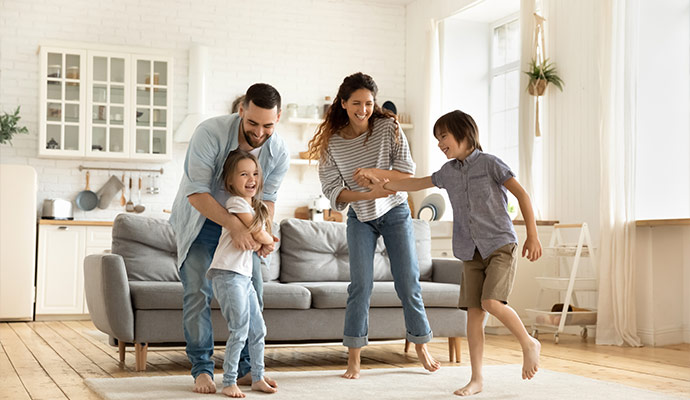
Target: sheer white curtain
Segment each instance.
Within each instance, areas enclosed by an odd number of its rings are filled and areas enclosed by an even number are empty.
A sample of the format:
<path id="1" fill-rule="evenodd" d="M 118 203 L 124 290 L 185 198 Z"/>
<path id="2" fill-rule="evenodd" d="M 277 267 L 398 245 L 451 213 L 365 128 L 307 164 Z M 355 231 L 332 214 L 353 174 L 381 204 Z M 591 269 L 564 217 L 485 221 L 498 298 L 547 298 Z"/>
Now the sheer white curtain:
<path id="1" fill-rule="evenodd" d="M 526 89 L 529 81 L 527 74 L 520 73 L 519 123 L 519 180 L 531 198 L 535 209 L 536 217 L 540 217 L 539 207 L 540 201 L 536 198 L 533 173 L 535 118 L 535 98 L 529 94 Z M 520 20 L 521 54 L 520 63 L 522 72 L 528 70 L 533 51 L 533 38 L 535 26 L 533 14 L 536 10 L 536 0 L 520 0 Z"/>
<path id="2" fill-rule="evenodd" d="M 600 135 L 601 178 L 600 199 L 601 227 L 598 314 L 596 344 L 642 346 L 637 331 L 634 284 L 635 258 L 634 250 L 635 240 L 634 180 L 636 121 L 637 50 L 639 40 L 636 33 L 638 9 L 637 0 L 602 0 L 602 22 L 604 29 L 601 63 L 602 112 Z"/>
<path id="3" fill-rule="evenodd" d="M 425 71 L 425 84 L 424 102 L 425 106 L 422 123 L 422 129 L 417 133 L 427 136 L 432 132 L 433 126 L 436 121 L 441 115 L 441 72 L 440 49 L 440 31 L 442 27 L 442 22 L 430 18 L 427 28 L 427 49 Z M 427 156 L 423 167 L 424 171 L 418 171 L 417 176 L 429 175 L 435 171 L 436 166 L 429 162 L 439 155 L 435 153 L 436 149 L 431 144 L 434 142 L 430 136 L 424 139 L 425 147 L 423 154 Z"/>

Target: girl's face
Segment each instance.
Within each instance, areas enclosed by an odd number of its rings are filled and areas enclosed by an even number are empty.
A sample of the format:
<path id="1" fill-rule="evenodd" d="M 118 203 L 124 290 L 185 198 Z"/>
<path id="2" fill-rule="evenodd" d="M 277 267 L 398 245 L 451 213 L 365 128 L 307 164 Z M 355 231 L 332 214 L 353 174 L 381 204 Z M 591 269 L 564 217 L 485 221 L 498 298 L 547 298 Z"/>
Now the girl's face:
<path id="1" fill-rule="evenodd" d="M 363 127 L 368 126 L 368 119 L 372 116 L 374 105 L 374 98 L 372 92 L 367 89 L 362 88 L 353 92 L 347 101 L 343 100 L 341 101 L 342 107 L 346 110 L 351 124 L 356 127 Z"/>
<path id="2" fill-rule="evenodd" d="M 446 131 L 441 131 L 436 137 L 438 141 L 438 146 L 448 159 L 454 158 L 462 161 L 471 154 L 474 149 L 470 147 L 467 138 L 464 139 L 460 142 L 457 141 L 454 135 Z"/>
<path id="3" fill-rule="evenodd" d="M 242 159 L 237 163 L 236 168 L 231 177 L 231 186 L 238 195 L 246 199 L 250 199 L 256 195 L 258 186 L 259 172 L 257 165 L 252 159 Z"/>

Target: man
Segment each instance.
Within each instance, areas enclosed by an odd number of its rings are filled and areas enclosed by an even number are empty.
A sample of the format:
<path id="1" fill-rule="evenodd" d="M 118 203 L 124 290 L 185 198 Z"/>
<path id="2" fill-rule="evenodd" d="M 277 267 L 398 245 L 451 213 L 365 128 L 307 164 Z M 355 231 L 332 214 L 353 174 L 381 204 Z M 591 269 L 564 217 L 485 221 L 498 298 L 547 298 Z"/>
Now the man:
<path id="1" fill-rule="evenodd" d="M 185 160 L 183 177 L 173 206 L 170 222 L 174 230 L 177 244 L 179 274 L 184 287 L 183 310 L 183 321 L 187 355 L 192 364 L 192 375 L 195 380 L 194 392 L 215 394 L 213 351 L 214 344 L 210 304 L 212 297 L 212 288 L 206 274 L 212 260 L 223 227 L 229 230 L 234 245 L 239 249 L 247 250 L 256 248 L 256 243 L 248 230 L 237 217 L 228 213 L 224 207 L 228 194 L 224 189 L 222 178 L 223 165 L 228 154 L 239 147 L 256 155 L 263 171 L 263 200 L 267 205 L 272 221 L 278 189 L 289 167 L 289 152 L 283 140 L 273 133 L 281 114 L 281 98 L 276 89 L 267 84 L 254 84 L 247 91 L 238 113 L 209 119 L 199 125 L 190 141 Z M 260 257 L 267 257 L 274 250 L 275 245 L 264 245 L 254 253 L 252 282 L 256 290 L 261 308 L 263 291 Z M 238 384 L 251 384 L 251 378 L 247 347 L 242 353 L 238 369 Z M 275 388 L 275 381 L 266 377 L 268 383 Z"/>

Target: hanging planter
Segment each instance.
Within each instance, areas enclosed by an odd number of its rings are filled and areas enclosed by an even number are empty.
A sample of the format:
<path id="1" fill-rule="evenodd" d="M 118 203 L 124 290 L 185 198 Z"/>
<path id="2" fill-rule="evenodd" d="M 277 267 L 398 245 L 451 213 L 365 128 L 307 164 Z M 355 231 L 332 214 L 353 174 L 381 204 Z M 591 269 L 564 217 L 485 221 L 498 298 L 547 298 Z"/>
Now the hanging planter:
<path id="1" fill-rule="evenodd" d="M 530 95 L 535 96 L 542 96 L 544 93 L 548 84 L 548 81 L 544 79 L 538 79 L 534 80 L 530 80 L 529 84 L 528 85 L 528 91 Z"/>
<path id="2" fill-rule="evenodd" d="M 539 96 L 543 95 L 548 84 L 552 83 L 562 91 L 563 89 L 563 80 L 558 76 L 556 68 L 553 63 L 549 63 L 547 59 L 539 63 L 533 59 L 530 63 L 529 70 L 523 72 L 530 78 L 527 90 L 532 96 Z"/>

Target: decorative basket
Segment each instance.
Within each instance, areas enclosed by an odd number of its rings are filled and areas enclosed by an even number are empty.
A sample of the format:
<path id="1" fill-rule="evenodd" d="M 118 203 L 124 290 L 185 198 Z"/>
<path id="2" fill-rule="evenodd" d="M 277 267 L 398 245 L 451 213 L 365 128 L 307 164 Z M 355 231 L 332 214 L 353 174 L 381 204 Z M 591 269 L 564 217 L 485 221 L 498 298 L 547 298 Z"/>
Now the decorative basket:
<path id="1" fill-rule="evenodd" d="M 542 96 L 544 93 L 548 84 L 548 81 L 544 79 L 537 79 L 535 80 L 531 80 L 528 85 L 528 91 L 530 95 L 537 96 Z"/>

